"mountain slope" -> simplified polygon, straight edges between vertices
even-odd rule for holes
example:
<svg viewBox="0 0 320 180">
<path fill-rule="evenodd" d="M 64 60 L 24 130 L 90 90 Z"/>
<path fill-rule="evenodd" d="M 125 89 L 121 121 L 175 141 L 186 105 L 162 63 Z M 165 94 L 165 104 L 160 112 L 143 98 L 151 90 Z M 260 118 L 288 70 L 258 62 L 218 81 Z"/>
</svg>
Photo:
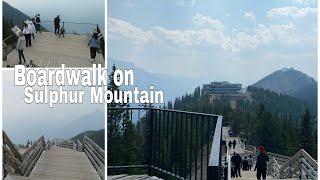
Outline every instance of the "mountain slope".
<svg viewBox="0 0 320 180">
<path fill-rule="evenodd" d="M 115 64 L 118 70 L 119 69 L 131 69 L 134 71 L 135 75 L 135 85 L 136 85 L 141 89 L 148 90 L 150 85 L 154 85 L 156 90 L 163 90 L 165 97 L 165 101 L 173 100 L 174 99 L 182 94 L 188 93 L 193 91 L 193 87 L 195 87 L 199 85 L 201 85 L 203 80 L 183 77 L 177 77 L 163 74 L 159 74 L 148 72 L 136 66 L 135 64 L 118 60 L 112 58 L 108 58 L 108 70 L 112 70 L 112 65 Z"/>
<path fill-rule="evenodd" d="M 303 73 L 292 68 L 288 69 L 289 68 L 283 68 L 285 69 L 278 70 L 262 79 L 253 85 L 253 86 L 258 87 L 269 90 L 279 93 L 289 95 L 295 97 L 304 101 L 308 103 L 312 108 L 316 107 L 317 101 L 317 83 L 314 79 Z"/>
<path fill-rule="evenodd" d="M 104 149 L 105 145 L 105 130 L 103 129 L 99 130 L 93 131 L 86 131 L 79 134 L 72 138 L 72 139 L 76 141 L 76 140 L 80 140 L 82 143 L 84 136 L 90 137 L 89 138 L 92 140 L 100 147 L 103 149 Z"/>
<path fill-rule="evenodd" d="M 60 128 L 52 133 L 53 137 L 66 138 L 70 138 L 80 133 L 91 130 L 96 130 L 103 129 L 104 127 L 104 123 L 105 117 L 104 112 L 98 110 L 91 113 L 74 120 L 70 123 L 66 125 L 62 128 Z"/>
<path fill-rule="evenodd" d="M 31 18 L 19 10 L 13 7 L 7 3 L 8 2 L 3 1 L 3 16 L 4 20 L 5 20 L 10 23 L 11 19 L 13 24 L 13 25 L 22 26 L 24 20 L 28 19 L 30 20 Z"/>
</svg>

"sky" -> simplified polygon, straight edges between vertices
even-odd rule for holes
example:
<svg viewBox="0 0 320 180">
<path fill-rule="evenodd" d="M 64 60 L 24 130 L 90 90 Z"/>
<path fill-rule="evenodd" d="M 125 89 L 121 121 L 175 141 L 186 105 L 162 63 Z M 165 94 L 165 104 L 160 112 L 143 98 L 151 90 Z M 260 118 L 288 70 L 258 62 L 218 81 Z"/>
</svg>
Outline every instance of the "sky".
<svg viewBox="0 0 320 180">
<path fill-rule="evenodd" d="M 62 21 L 73 22 L 89 23 L 98 24 L 104 27 L 105 9 L 105 0 L 66 0 L 23 0 L 4 0 L 14 7 L 18 9 L 28 15 L 32 17 L 39 13 L 40 13 L 43 21 L 53 21 L 54 17 L 60 14 Z"/>
<path fill-rule="evenodd" d="M 284 68 L 294 68 L 307 74 L 317 80 L 317 0 L 270 0 L 266 1 L 246 0 L 226 0 L 222 1 L 202 0 L 163 0 L 159 1 L 141 0 L 108 0 L 108 57 L 120 60 L 132 62 L 137 66 L 151 72 L 193 78 L 199 78 L 209 81 L 219 81 L 226 80 L 232 82 L 242 83 L 246 86 L 254 83 L 274 71 Z"/>
<path fill-rule="evenodd" d="M 56 104 L 53 108 L 49 108 L 49 104 L 26 104 L 24 101 L 24 86 L 14 86 L 14 70 L 3 70 L 3 128 L 14 143 L 18 143 L 25 144 L 28 139 L 36 140 L 42 135 L 47 136 L 44 138 L 52 138 L 47 135 L 56 131 L 81 117 L 89 115 L 96 112 L 104 112 L 104 104 L 90 104 L 90 88 L 79 86 L 67 86 L 62 88 L 69 90 L 82 90 L 86 91 L 85 99 L 83 104 Z M 57 91 L 57 85 L 52 87 L 48 87 Z M 38 89 L 40 87 L 35 86 L 34 89 Z"/>
</svg>

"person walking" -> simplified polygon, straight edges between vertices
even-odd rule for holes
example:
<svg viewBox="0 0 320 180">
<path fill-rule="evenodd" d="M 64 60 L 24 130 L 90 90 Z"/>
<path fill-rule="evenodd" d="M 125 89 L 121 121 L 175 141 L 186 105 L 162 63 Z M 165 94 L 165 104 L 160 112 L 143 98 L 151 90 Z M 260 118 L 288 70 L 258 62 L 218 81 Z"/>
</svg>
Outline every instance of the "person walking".
<svg viewBox="0 0 320 180">
<path fill-rule="evenodd" d="M 236 159 L 236 152 L 234 152 L 232 157 L 231 158 L 231 177 L 234 178 L 236 177 L 236 167 L 235 163 Z"/>
<path fill-rule="evenodd" d="M 232 144 L 231 139 L 228 144 L 229 149 L 231 149 Z"/>
<path fill-rule="evenodd" d="M 236 177 L 240 176 L 238 177 L 243 177 L 241 175 L 241 171 L 242 159 L 240 155 L 238 154 L 236 154 L 235 162 L 236 176 Z"/>
<path fill-rule="evenodd" d="M 235 149 L 236 145 L 236 140 L 234 138 L 233 143 L 233 149 Z"/>
<path fill-rule="evenodd" d="M 35 27 L 36 29 L 36 33 L 38 33 L 38 31 L 41 35 L 41 23 L 40 14 L 37 14 L 35 18 L 35 23 L 36 23 Z"/>
<path fill-rule="evenodd" d="M 16 50 L 18 51 L 19 59 L 19 64 L 22 64 L 22 57 L 24 61 L 24 65 L 26 62 L 26 60 L 24 54 L 25 41 L 24 34 L 25 33 L 21 32 L 19 34 L 18 42 L 17 40 Z"/>
<path fill-rule="evenodd" d="M 60 27 L 60 23 L 61 19 L 60 21 L 60 15 L 59 15 L 55 18 L 54 19 L 54 25 L 55 31 L 55 35 L 59 35 Z"/>
<path fill-rule="evenodd" d="M 249 155 L 248 160 L 248 168 L 250 169 L 247 169 L 251 171 L 253 164 L 253 160 L 252 155 Z"/>
<path fill-rule="evenodd" d="M 28 25 L 28 21 L 27 20 L 24 24 L 23 33 L 25 37 L 26 43 L 26 47 L 32 46 L 31 41 L 31 28 L 29 24 Z"/>
<path fill-rule="evenodd" d="M 93 63 L 96 57 L 96 54 L 98 50 L 99 49 L 101 44 L 98 38 L 98 33 L 94 32 L 92 37 L 89 41 L 88 43 L 88 47 L 90 47 L 90 53 L 91 59 L 91 63 Z"/>
<path fill-rule="evenodd" d="M 243 161 L 242 162 L 242 170 L 246 171 L 246 170 L 250 169 L 248 167 L 248 158 L 245 154 Z"/>
<path fill-rule="evenodd" d="M 31 21 L 29 21 L 29 27 L 31 30 L 31 35 L 33 38 L 34 41 L 35 37 L 36 29 L 34 23 L 35 20 L 34 19 Z"/>
<path fill-rule="evenodd" d="M 258 180 L 261 180 L 261 175 L 263 179 L 264 180 L 266 179 L 267 163 L 269 160 L 269 158 L 267 154 L 266 155 L 265 147 L 263 146 L 259 146 L 258 148 L 259 152 L 259 155 L 257 157 L 256 165 L 254 170 L 258 170 L 257 171 L 256 175 Z"/>
</svg>

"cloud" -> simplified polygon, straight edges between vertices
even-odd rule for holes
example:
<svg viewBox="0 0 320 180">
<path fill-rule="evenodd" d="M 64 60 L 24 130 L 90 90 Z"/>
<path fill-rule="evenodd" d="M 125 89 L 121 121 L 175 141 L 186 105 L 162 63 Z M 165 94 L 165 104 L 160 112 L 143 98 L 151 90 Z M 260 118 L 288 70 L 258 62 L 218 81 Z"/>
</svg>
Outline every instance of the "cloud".
<svg viewBox="0 0 320 180">
<path fill-rule="evenodd" d="M 144 31 L 140 28 L 136 26 L 135 26 L 128 22 L 123 20 L 111 18 L 108 18 L 108 36 L 112 38 L 120 37 L 121 38 L 128 39 L 132 42 L 136 44 L 144 44 L 149 42 L 153 40 L 154 38 L 151 32 L 147 31 Z"/>
<path fill-rule="evenodd" d="M 274 8 L 268 11 L 267 14 L 267 18 L 272 19 L 272 18 L 281 17 L 286 17 L 299 18 L 304 17 L 310 15 L 315 15 L 317 14 L 317 10 L 316 8 L 306 7 L 305 8 L 291 7 L 287 6 L 289 7 Z"/>
<path fill-rule="evenodd" d="M 255 23 L 256 18 L 255 17 L 254 13 L 252 12 L 244 12 L 243 17 L 251 22 L 251 23 Z"/>
<path fill-rule="evenodd" d="M 211 28 L 219 31 L 223 31 L 224 27 L 224 26 L 219 20 L 210 18 L 210 17 L 202 15 L 203 14 L 197 13 L 194 17 L 193 15 L 192 21 L 194 24 L 200 27 Z"/>
<path fill-rule="evenodd" d="M 181 6 L 194 7 L 197 1 L 198 0 L 177 0 L 176 4 L 179 6 Z"/>
<path fill-rule="evenodd" d="M 200 29 L 194 30 L 196 29 L 180 30 L 172 30 L 157 26 L 152 28 L 153 31 L 156 36 L 162 39 L 168 40 L 175 44 L 183 46 L 205 45 L 218 45 L 223 47 L 224 48 L 228 48 L 227 45 L 225 37 L 222 32 L 209 29 Z"/>
<path fill-rule="evenodd" d="M 315 0 L 292 0 L 293 3 L 307 5 L 308 4 L 312 4 L 318 2 Z"/>
<path fill-rule="evenodd" d="M 128 22 L 122 20 L 109 18 L 108 21 L 108 33 L 109 38 L 123 38 L 135 44 L 145 44 L 155 42 L 160 42 L 168 45 L 181 46 L 219 47 L 225 50 L 234 51 L 238 51 L 241 49 L 253 49 L 259 46 L 268 45 L 275 41 L 281 43 L 290 45 L 298 42 L 298 37 L 294 32 L 295 28 L 292 23 L 288 24 L 281 24 L 277 25 L 273 24 L 269 26 L 259 24 L 248 30 L 244 31 L 233 31 L 229 34 L 223 32 L 223 25 L 219 20 L 214 21 L 210 18 L 201 15 L 197 15 L 192 20 L 199 23 L 204 26 L 202 28 L 176 29 L 170 29 L 159 26 L 153 26 L 146 30 L 137 27 Z"/>
</svg>

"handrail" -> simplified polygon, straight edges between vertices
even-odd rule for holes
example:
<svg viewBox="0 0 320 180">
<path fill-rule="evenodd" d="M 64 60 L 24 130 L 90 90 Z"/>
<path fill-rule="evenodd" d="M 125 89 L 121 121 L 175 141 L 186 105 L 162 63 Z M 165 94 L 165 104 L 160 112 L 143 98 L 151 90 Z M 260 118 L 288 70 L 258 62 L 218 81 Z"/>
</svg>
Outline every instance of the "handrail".
<svg viewBox="0 0 320 180">
<path fill-rule="evenodd" d="M 286 178 L 299 177 L 305 179 L 312 179 L 316 180 L 317 178 L 317 169 L 318 163 L 303 149 L 301 149 L 288 161 L 283 165 L 281 166 L 280 171 L 280 178 Z"/>
<path fill-rule="evenodd" d="M 93 23 L 78 22 L 66 21 L 61 21 L 61 23 L 65 23 L 76 24 L 91 25 L 97 25 L 99 24 Z M 48 22 L 52 23 L 50 22 L 54 23 L 54 21 L 48 20 L 44 20 L 46 21 L 41 21 L 41 23 L 50 23 Z"/>
<path fill-rule="evenodd" d="M 221 140 L 222 136 L 222 116 L 218 116 L 218 117 L 215 129 L 212 145 L 210 156 L 210 158 L 208 168 L 208 179 L 216 180 L 219 179 L 220 175 L 220 168 L 219 170 L 221 158 L 220 157 Z"/>
<path fill-rule="evenodd" d="M 277 161 L 273 156 L 268 164 L 268 166 L 267 171 L 268 169 L 268 174 L 272 176 L 274 178 L 280 178 L 280 166 Z"/>
<path fill-rule="evenodd" d="M 8 173 L 9 174 L 16 174 L 22 176 L 29 176 L 32 170 L 46 146 L 43 135 L 30 147 L 21 155 L 17 150 L 12 142 L 5 132 L 3 130 L 3 161 L 4 177 L 6 177 Z M 9 169 L 14 169 L 12 170 Z"/>
<path fill-rule="evenodd" d="M 105 178 L 104 169 L 105 171 L 105 151 L 101 148 L 94 142 L 89 138 L 86 135 L 83 140 L 83 147 L 82 145 L 83 150 L 94 167 L 102 180 L 103 179 Z"/>
<path fill-rule="evenodd" d="M 4 177 L 5 177 L 10 173 L 21 174 L 21 171 L 20 164 L 22 161 L 22 157 L 13 144 L 5 132 L 3 130 L 3 165 Z"/>
<path fill-rule="evenodd" d="M 24 176 L 29 176 L 33 168 L 40 157 L 40 156 L 45 148 L 46 147 L 44 137 L 42 136 L 23 154 L 23 160 L 20 166 L 21 166 L 22 174 Z"/>
</svg>

